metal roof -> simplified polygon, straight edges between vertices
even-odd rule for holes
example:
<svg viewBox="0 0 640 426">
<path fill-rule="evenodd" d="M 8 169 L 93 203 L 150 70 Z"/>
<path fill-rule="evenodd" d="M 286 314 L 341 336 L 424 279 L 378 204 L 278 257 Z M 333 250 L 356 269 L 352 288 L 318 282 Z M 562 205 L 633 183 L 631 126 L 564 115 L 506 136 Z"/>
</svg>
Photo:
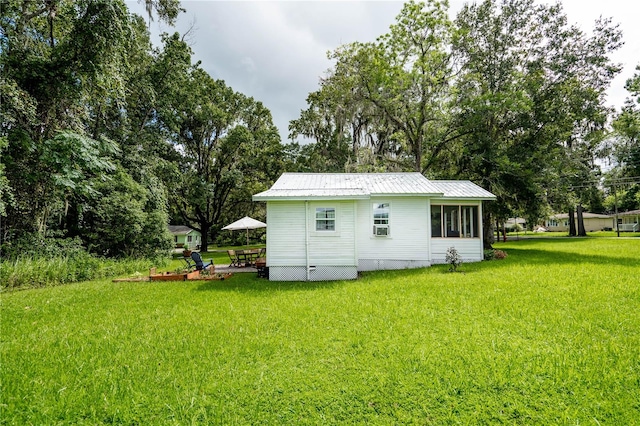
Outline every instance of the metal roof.
<svg viewBox="0 0 640 426">
<path fill-rule="evenodd" d="M 487 199 L 492 200 L 496 198 L 493 194 L 470 181 L 466 180 L 434 180 L 430 182 L 442 193 L 443 193 L 445 198 L 464 198 Z"/>
<path fill-rule="evenodd" d="M 450 181 L 443 185 L 441 181 L 430 181 L 421 174 L 416 172 L 413 173 L 284 173 L 269 190 L 254 195 L 253 200 L 258 201 L 320 199 L 364 199 L 373 196 L 404 196 L 409 195 L 443 197 L 494 199 L 493 195 L 474 184 L 468 181 Z"/>
</svg>

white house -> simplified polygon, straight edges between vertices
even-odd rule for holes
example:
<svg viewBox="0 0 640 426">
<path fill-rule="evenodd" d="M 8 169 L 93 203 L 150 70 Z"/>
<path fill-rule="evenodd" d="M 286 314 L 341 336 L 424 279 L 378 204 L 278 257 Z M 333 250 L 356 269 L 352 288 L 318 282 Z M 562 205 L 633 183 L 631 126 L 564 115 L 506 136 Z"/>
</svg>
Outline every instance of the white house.
<svg viewBox="0 0 640 426">
<path fill-rule="evenodd" d="M 634 211 L 629 211 L 618 213 L 618 230 L 625 232 L 640 232 L 640 210 L 632 210 Z"/>
<path fill-rule="evenodd" d="M 494 195 L 469 181 L 431 181 L 418 173 L 340 174 L 284 173 L 270 189 L 253 196 L 253 200 L 267 202 L 267 263 L 270 280 L 297 281 L 344 279 L 356 279 L 358 271 L 415 268 L 429 266 L 434 263 L 444 263 L 447 248 L 455 247 L 466 263 L 483 260 L 482 221 L 482 201 L 495 199 Z"/>
</svg>

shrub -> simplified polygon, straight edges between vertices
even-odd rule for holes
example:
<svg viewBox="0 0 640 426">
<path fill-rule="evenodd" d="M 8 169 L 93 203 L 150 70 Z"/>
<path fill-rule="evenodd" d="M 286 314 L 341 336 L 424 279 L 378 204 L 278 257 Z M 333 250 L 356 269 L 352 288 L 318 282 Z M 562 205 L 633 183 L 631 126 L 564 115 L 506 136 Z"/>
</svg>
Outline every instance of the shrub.
<svg viewBox="0 0 640 426">
<path fill-rule="evenodd" d="M 447 249 L 446 253 L 446 257 L 445 259 L 446 261 L 450 266 L 448 271 L 455 272 L 459 266 L 462 262 L 462 259 L 455 247 L 451 247 Z"/>
<path fill-rule="evenodd" d="M 491 249 L 486 249 L 485 251 L 484 249 L 483 256 L 484 260 L 493 260 L 495 257 L 495 251 L 497 250 Z"/>
<path fill-rule="evenodd" d="M 501 250 L 495 250 L 494 254 L 494 258 L 498 260 L 499 260 L 503 259 L 507 257 L 507 253 Z"/>
<path fill-rule="evenodd" d="M 503 259 L 507 257 L 507 253 L 501 250 L 493 249 L 486 249 L 488 250 L 484 250 L 484 260 L 498 260 Z"/>
</svg>

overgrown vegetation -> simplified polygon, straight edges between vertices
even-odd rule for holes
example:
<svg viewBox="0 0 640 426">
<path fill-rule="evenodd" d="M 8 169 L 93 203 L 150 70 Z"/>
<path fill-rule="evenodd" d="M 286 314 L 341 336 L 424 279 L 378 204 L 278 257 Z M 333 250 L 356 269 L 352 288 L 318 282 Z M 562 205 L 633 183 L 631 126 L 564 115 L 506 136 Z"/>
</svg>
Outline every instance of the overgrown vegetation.
<svg viewBox="0 0 640 426">
<path fill-rule="evenodd" d="M 137 272 L 142 272 L 146 273 L 151 266 L 162 266 L 168 263 L 166 256 L 157 256 L 153 258 L 138 257 L 108 258 L 100 257 L 90 253 L 83 247 L 79 238 L 72 239 L 50 238 L 23 238 L 10 243 L 5 243 L 2 248 L 3 258 L 0 262 L 0 289 L 21 289 L 50 286 L 111 277 Z"/>
<path fill-rule="evenodd" d="M 640 273 L 640 240 L 555 239 L 508 242 L 496 246 L 509 254 L 503 261 L 465 264 L 465 274 L 447 274 L 447 265 L 415 270 L 364 273 L 358 281 L 319 283 L 275 283 L 256 278 L 253 274 L 235 274 L 230 280 L 211 282 L 119 283 L 100 281 L 2 294 L 0 368 L 2 420 L 8 424 L 167 424 L 355 424 L 635 424 L 640 415 L 636 373 L 640 356 L 640 296 L 637 279 Z"/>
</svg>

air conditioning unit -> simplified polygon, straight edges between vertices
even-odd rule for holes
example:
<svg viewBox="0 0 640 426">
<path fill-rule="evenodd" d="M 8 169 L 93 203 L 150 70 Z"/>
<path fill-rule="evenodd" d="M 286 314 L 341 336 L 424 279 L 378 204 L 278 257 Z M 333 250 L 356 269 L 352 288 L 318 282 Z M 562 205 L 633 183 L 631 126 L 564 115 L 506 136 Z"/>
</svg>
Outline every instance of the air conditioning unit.
<svg viewBox="0 0 640 426">
<path fill-rule="evenodd" d="M 373 230 L 374 235 L 377 236 L 388 236 L 389 234 L 389 226 L 387 225 L 374 225 Z"/>
</svg>

